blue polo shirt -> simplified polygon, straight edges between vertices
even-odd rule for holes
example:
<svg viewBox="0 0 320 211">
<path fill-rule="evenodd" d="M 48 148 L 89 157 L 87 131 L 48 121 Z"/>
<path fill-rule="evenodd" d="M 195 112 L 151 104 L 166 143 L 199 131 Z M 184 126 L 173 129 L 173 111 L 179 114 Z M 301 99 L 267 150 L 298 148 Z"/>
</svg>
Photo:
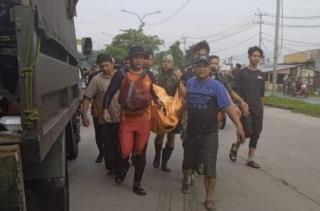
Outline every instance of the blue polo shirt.
<svg viewBox="0 0 320 211">
<path fill-rule="evenodd" d="M 218 111 L 230 105 L 231 103 L 226 90 L 224 86 L 218 81 L 211 78 L 204 80 L 200 80 L 194 77 L 187 81 L 187 87 L 186 85 L 187 93 L 188 122 L 187 133 L 193 135 L 207 134 L 218 131 L 217 117 Z"/>
</svg>

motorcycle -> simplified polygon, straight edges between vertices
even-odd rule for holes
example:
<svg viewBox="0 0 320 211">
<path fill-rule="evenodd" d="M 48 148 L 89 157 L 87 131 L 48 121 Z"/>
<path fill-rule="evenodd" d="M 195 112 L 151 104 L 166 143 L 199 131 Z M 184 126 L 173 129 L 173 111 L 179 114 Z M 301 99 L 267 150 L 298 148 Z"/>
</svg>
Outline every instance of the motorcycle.
<svg viewBox="0 0 320 211">
<path fill-rule="evenodd" d="M 300 87 L 300 89 L 295 88 L 292 92 L 291 94 L 293 98 L 294 97 L 300 96 L 306 98 L 308 97 L 308 86 L 306 84 L 302 83 Z"/>
</svg>

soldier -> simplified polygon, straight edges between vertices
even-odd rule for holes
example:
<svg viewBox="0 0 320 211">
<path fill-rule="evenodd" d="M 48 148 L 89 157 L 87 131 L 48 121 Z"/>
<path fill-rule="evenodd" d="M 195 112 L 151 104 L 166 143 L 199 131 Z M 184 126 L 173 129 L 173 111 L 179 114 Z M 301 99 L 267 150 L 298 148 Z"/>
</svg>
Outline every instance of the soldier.
<svg viewBox="0 0 320 211">
<path fill-rule="evenodd" d="M 173 97 L 175 95 L 179 85 L 180 81 L 177 74 L 181 74 L 174 69 L 174 60 L 172 55 L 168 54 L 163 56 L 162 60 L 161 67 L 156 78 L 157 85 L 163 87 L 168 95 Z M 180 133 L 181 129 L 180 123 L 174 130 L 167 134 L 167 141 L 164 149 L 162 150 L 163 140 L 166 134 L 158 134 L 155 139 L 154 143 L 155 147 L 155 155 L 153 163 L 154 168 L 160 168 L 160 159 L 161 161 L 161 169 L 166 172 L 172 171 L 168 168 L 167 163 L 169 160 L 173 151 L 175 143 L 175 134 Z"/>
</svg>

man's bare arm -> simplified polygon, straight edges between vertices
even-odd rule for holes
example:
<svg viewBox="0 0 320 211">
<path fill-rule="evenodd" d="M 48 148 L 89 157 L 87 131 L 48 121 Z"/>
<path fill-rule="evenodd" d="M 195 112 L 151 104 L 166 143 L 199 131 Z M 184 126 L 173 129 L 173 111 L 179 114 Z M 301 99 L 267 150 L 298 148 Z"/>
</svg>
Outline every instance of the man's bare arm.
<svg viewBox="0 0 320 211">
<path fill-rule="evenodd" d="M 230 94 L 231 97 L 234 102 L 238 103 L 242 113 L 246 118 L 249 114 L 249 107 L 247 103 L 234 91 L 231 91 Z"/>
<path fill-rule="evenodd" d="M 89 109 L 90 103 L 90 101 L 85 95 L 82 102 L 82 121 L 84 126 L 87 127 L 91 124 L 90 123 L 87 115 Z"/>
<path fill-rule="evenodd" d="M 236 127 L 237 129 L 237 136 L 239 136 L 241 140 L 245 140 L 245 135 L 243 127 L 240 121 L 238 113 L 236 108 L 235 105 L 231 105 L 225 108 L 224 109 Z"/>
</svg>

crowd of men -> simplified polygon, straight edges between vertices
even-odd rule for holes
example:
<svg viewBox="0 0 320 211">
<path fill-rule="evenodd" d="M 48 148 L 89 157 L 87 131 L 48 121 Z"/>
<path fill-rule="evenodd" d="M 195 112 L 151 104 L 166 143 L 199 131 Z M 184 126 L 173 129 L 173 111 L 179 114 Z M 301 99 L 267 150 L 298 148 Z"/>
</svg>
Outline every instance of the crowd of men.
<svg viewBox="0 0 320 211">
<path fill-rule="evenodd" d="M 105 164 L 110 174 L 114 174 L 116 184 L 122 184 L 131 165 L 134 166 L 133 192 L 139 195 L 147 195 L 141 184 L 146 164 L 146 152 L 152 124 L 151 111 L 151 103 L 156 104 L 160 109 L 163 105 L 153 89 L 153 84 L 163 87 L 169 96 L 174 96 L 177 92 L 184 97 L 184 106 L 179 113 L 180 120 L 176 128 L 167 134 L 157 134 L 154 141 L 155 152 L 153 163 L 153 168 L 159 168 L 165 172 L 171 172 L 168 164 L 175 145 L 176 134 L 181 134 L 184 152 L 182 166 L 183 173 L 182 192 L 189 195 L 192 191 L 193 173 L 204 175 L 204 183 L 206 194 L 204 206 L 209 210 L 216 210 L 213 198 L 217 175 L 216 168 L 219 141 L 218 132 L 219 122 L 223 113 L 227 113 L 236 128 L 235 143 L 231 146 L 229 156 L 231 161 L 236 162 L 238 149 L 245 142 L 246 138 L 250 139 L 248 158 L 246 165 L 253 168 L 261 168 L 254 158 L 263 123 L 264 78 L 262 72 L 258 69 L 258 65 L 263 56 L 263 51 L 257 47 L 251 47 L 248 51 L 249 65 L 243 68 L 239 64 L 232 74 L 232 81 L 224 76 L 219 70 L 219 57 L 211 54 L 208 42 L 202 41 L 192 47 L 193 57 L 190 66 L 184 70 L 177 69 L 174 64 L 174 57 L 169 54 L 163 56 L 159 70 L 153 69 L 153 54 L 140 46 L 133 46 L 129 51 L 125 64 L 117 65 L 111 55 L 99 54 L 96 61 L 98 70 L 90 74 L 89 81 L 84 93 L 82 112 L 83 125 L 87 128 L 90 124 L 88 112 L 91 103 L 91 109 L 99 154 L 95 162 L 99 163 L 105 160 Z M 165 146 L 163 143 L 166 136 Z"/>
</svg>

